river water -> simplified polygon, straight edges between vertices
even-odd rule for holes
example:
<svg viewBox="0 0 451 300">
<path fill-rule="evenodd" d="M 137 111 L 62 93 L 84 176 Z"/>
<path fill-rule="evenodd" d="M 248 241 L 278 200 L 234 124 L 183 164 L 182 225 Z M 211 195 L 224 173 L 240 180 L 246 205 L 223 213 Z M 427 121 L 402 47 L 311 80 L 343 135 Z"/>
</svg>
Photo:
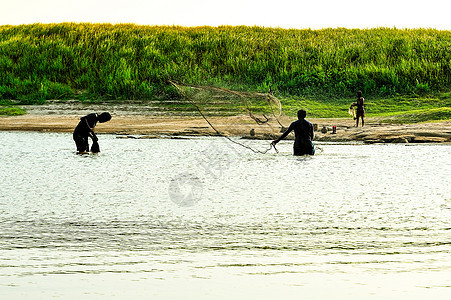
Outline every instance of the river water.
<svg viewBox="0 0 451 300">
<path fill-rule="evenodd" d="M 448 299 L 451 289 L 451 145 L 428 145 L 391 144 L 387 145 L 320 144 L 314 157 L 292 157 L 290 140 L 278 143 L 279 153 L 258 154 L 221 138 L 153 139 L 119 139 L 113 135 L 99 135 L 102 152 L 96 155 L 77 155 L 70 134 L 0 132 L 0 293 L 4 299 L 118 299 L 133 298 L 162 299 L 355 299 Z M 252 148 L 264 150 L 269 141 L 241 141 Z"/>
</svg>

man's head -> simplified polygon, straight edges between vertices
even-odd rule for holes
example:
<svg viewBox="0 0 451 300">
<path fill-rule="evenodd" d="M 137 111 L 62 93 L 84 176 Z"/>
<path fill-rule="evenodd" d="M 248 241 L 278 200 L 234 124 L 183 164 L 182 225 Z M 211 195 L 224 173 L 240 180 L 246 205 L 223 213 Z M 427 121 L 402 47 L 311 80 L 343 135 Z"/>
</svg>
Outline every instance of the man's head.
<svg viewBox="0 0 451 300">
<path fill-rule="evenodd" d="M 102 123 L 109 121 L 111 118 L 111 117 L 110 113 L 106 112 L 102 112 L 104 113 L 101 113 L 98 117 L 99 122 Z"/>
<path fill-rule="evenodd" d="M 302 109 L 297 112 L 298 119 L 304 119 L 306 116 L 306 111 Z"/>
</svg>

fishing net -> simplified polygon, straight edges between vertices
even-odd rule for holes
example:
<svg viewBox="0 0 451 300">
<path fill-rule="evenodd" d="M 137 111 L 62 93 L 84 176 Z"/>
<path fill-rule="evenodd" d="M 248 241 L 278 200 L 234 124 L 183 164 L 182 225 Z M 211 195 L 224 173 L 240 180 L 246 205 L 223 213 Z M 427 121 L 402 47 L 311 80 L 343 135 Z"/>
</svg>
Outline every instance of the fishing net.
<svg viewBox="0 0 451 300">
<path fill-rule="evenodd" d="M 189 102 L 205 120 L 215 133 L 228 139 L 233 142 L 251 150 L 254 152 L 265 153 L 271 149 L 270 145 L 268 149 L 262 151 L 251 147 L 243 141 L 238 141 L 229 137 L 236 135 L 248 138 L 261 139 L 273 139 L 279 136 L 286 128 L 284 124 L 289 124 L 289 120 L 283 112 L 281 102 L 271 93 L 245 92 L 210 86 L 189 85 L 173 81 L 169 81 L 177 90 L 183 99 Z"/>
</svg>

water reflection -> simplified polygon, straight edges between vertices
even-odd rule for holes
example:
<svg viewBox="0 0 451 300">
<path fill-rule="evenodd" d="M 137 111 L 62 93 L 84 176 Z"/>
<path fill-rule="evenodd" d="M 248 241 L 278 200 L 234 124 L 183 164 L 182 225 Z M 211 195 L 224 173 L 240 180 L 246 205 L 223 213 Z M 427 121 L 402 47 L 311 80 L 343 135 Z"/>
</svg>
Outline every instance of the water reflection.
<svg viewBox="0 0 451 300">
<path fill-rule="evenodd" d="M 36 276 L 69 275 L 79 285 L 90 276 L 113 280 L 107 274 L 124 274 L 123 280 L 164 280 L 173 285 L 183 278 L 196 286 L 198 280 L 207 280 L 207 284 L 216 285 L 225 280 L 238 286 L 241 281 L 248 282 L 254 292 L 260 287 L 253 284 L 255 279 L 283 288 L 292 287 L 320 286 L 332 276 L 357 297 L 370 295 L 357 287 L 362 281 L 369 290 L 376 289 L 371 278 L 364 279 L 367 273 L 382 277 L 386 284 L 402 273 L 417 278 L 411 274 L 423 273 L 434 279 L 426 284 L 403 282 L 404 289 L 424 296 L 422 288 L 432 289 L 440 295 L 443 288 L 451 285 L 450 233 L 451 205 L 451 166 L 449 145 L 368 145 L 326 144 L 321 146 L 324 151 L 313 157 L 291 157 L 291 143 L 278 143 L 279 154 L 260 155 L 230 144 L 219 138 L 196 138 L 180 140 L 160 139 L 155 140 L 117 139 L 112 135 L 101 136 L 103 152 L 96 155 L 75 155 L 70 134 L 14 133 L 0 132 L 0 191 L 0 266 L 2 270 L 0 290 L 15 294 L 6 287 L 28 287 L 20 278 L 32 278 L 45 285 L 47 281 Z M 105 297 L 110 289 L 98 283 L 95 290 Z M 261 141 L 247 141 L 257 148 L 267 146 Z M 157 297 L 166 295 L 162 286 L 156 289 Z M 400 292 L 396 296 L 412 295 Z"/>
</svg>

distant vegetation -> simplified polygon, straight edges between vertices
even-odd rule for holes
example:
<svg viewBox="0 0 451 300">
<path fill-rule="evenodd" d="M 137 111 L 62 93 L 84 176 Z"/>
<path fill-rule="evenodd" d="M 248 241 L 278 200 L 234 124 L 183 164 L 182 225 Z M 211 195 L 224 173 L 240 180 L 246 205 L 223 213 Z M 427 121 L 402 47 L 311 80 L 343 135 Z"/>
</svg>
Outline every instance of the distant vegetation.
<svg viewBox="0 0 451 300">
<path fill-rule="evenodd" d="M 255 27 L 175 27 L 73 23 L 0 26 L 0 101 L 15 100 L 22 104 L 41 103 L 49 99 L 112 100 L 166 100 L 178 97 L 177 91 L 168 83 L 168 78 L 185 83 L 220 86 L 238 90 L 267 92 L 271 89 L 291 110 L 302 101 L 320 114 L 327 116 L 343 116 L 356 91 L 361 89 L 367 99 L 373 99 L 373 105 L 368 107 L 370 113 L 381 114 L 402 110 L 438 108 L 451 105 L 448 92 L 451 88 L 451 32 L 428 29 L 394 29 L 384 28 L 360 30 L 356 29 L 292 30 Z"/>
<path fill-rule="evenodd" d="M 21 115 L 25 114 L 25 111 L 22 109 L 18 107 L 12 106 L 7 105 L 9 106 L 1 105 L 0 103 L 0 115 L 4 115 L 13 116 Z"/>
</svg>

